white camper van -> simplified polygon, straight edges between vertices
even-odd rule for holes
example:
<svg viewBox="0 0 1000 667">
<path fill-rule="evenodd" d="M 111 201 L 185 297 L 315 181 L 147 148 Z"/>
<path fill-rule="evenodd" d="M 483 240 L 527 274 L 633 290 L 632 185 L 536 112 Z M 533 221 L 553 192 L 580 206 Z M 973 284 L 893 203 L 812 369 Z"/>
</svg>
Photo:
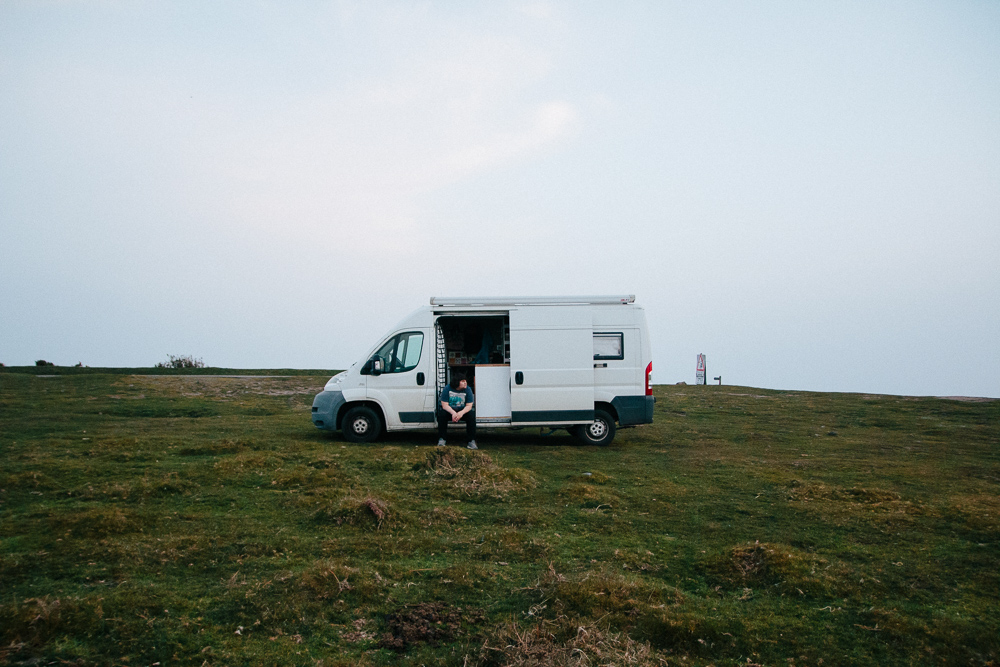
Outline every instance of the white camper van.
<svg viewBox="0 0 1000 667">
<path fill-rule="evenodd" d="M 653 422 L 651 347 L 645 314 L 632 295 L 614 296 L 431 298 L 429 306 L 420 308 L 382 337 L 363 359 L 331 379 L 312 404 L 313 425 L 323 430 L 341 430 L 349 442 L 372 442 L 385 430 L 435 429 L 439 397 L 452 372 L 463 372 L 475 394 L 476 424 L 488 428 L 535 426 L 567 428 L 585 443 L 605 445 L 612 441 L 617 427 Z"/>
</svg>

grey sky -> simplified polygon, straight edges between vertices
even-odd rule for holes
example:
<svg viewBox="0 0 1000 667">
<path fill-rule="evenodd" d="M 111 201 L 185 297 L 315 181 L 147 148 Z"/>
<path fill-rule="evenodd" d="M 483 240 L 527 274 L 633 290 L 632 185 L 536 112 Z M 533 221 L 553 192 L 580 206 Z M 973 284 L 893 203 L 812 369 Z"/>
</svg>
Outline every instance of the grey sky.
<svg viewBox="0 0 1000 667">
<path fill-rule="evenodd" d="M 0 9 L 0 362 L 21 366 L 42 358 L 62 364 L 148 366 L 173 354 L 194 354 L 212 365 L 239 367 L 344 367 L 359 357 L 391 325 L 434 295 L 635 293 L 650 315 L 656 382 L 694 381 L 695 354 L 706 353 L 709 373 L 731 384 L 797 389 L 1000 397 L 1000 5 L 994 2 L 514 2 L 506 3 L 196 2 L 5 2 Z"/>
</svg>

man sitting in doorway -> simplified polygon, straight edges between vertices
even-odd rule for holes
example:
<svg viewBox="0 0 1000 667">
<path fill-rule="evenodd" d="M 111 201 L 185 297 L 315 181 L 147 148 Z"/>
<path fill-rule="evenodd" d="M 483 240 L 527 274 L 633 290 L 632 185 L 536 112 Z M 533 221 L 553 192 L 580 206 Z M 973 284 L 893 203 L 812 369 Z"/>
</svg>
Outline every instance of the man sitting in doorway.
<svg viewBox="0 0 1000 667">
<path fill-rule="evenodd" d="M 437 412 L 438 433 L 439 437 L 438 446 L 445 446 L 447 429 L 449 423 L 465 422 L 468 441 L 467 447 L 474 450 L 478 448 L 475 441 L 476 429 L 476 422 L 474 406 L 474 395 L 464 375 L 459 372 L 453 372 L 450 384 L 445 387 L 440 397 L 440 407 Z"/>
</svg>

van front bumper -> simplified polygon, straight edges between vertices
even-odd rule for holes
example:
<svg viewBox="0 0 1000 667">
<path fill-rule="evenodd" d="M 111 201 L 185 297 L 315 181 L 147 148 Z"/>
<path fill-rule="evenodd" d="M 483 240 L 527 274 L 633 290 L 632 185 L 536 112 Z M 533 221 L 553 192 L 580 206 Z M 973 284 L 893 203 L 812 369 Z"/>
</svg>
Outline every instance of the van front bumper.
<svg viewBox="0 0 1000 667">
<path fill-rule="evenodd" d="M 332 391 L 324 391 L 316 395 L 312 407 L 312 420 L 315 426 L 320 429 L 334 431 L 338 428 L 336 422 L 338 412 L 345 402 L 342 392 L 338 390 Z"/>
</svg>

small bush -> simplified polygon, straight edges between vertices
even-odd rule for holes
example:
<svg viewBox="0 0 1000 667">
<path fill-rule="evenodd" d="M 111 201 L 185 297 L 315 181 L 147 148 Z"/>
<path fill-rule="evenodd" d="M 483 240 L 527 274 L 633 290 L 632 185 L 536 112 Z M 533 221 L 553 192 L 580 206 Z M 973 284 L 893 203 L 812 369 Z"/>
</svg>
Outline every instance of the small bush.
<svg viewBox="0 0 1000 667">
<path fill-rule="evenodd" d="M 54 362 L 49 362 L 45 360 L 41 359 L 35 362 L 36 367 L 40 367 L 55 366 Z"/>
<path fill-rule="evenodd" d="M 181 356 L 168 355 L 169 359 L 167 362 L 161 362 L 156 364 L 155 368 L 170 368 L 174 369 L 195 368 L 204 368 L 205 364 L 200 358 L 196 359 L 191 355 Z"/>
</svg>

